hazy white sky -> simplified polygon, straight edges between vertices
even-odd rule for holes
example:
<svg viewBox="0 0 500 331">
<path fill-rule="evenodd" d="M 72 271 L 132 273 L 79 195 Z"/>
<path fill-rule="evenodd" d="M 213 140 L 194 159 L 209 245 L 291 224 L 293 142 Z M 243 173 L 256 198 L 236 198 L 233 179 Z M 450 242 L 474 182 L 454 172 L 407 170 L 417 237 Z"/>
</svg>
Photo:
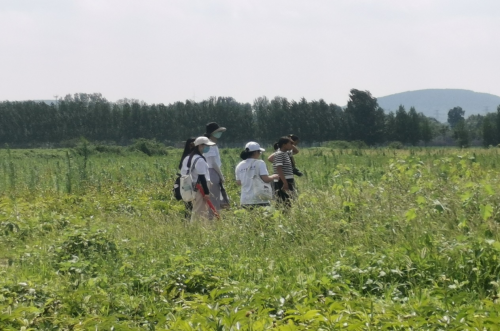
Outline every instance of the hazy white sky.
<svg viewBox="0 0 500 331">
<path fill-rule="evenodd" d="M 281 96 L 296 100 L 304 97 L 309 101 L 323 98 L 326 102 L 345 105 L 351 88 L 370 91 L 376 97 L 407 91 L 429 88 L 459 88 L 500 95 L 500 0 L 490 0 L 197 0 L 0 0 L 0 100 L 53 99 L 55 95 L 62 96 L 79 92 L 90 93 L 98 92 L 112 102 L 122 98 L 136 98 L 151 103 L 169 103 L 191 99 L 200 101 L 211 96 L 230 96 L 241 102 L 251 102 L 259 96 Z"/>
</svg>

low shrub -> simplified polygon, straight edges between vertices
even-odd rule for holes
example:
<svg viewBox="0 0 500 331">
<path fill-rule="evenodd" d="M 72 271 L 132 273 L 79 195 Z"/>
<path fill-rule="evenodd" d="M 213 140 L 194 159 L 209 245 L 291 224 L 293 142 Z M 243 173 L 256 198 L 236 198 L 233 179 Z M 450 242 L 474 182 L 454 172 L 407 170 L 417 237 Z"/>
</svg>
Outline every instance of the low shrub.
<svg viewBox="0 0 500 331">
<path fill-rule="evenodd" d="M 404 146 L 401 142 L 397 141 L 392 141 L 394 142 L 390 142 L 387 146 L 388 148 L 393 149 L 403 149 L 404 147 Z"/>
<path fill-rule="evenodd" d="M 368 146 L 364 141 L 358 140 L 350 141 L 337 140 L 333 141 L 328 141 L 321 143 L 321 147 L 326 147 L 334 149 L 363 149 L 368 148 Z"/>
<path fill-rule="evenodd" d="M 76 148 L 80 143 L 81 145 L 81 138 L 74 138 L 72 139 L 64 140 L 62 141 L 58 144 L 60 148 Z"/>
<path fill-rule="evenodd" d="M 168 151 L 167 147 L 163 144 L 154 140 L 150 140 L 143 138 L 133 140 L 133 144 L 127 148 L 131 151 L 138 151 L 143 153 L 149 156 L 158 155 L 168 155 Z"/>
<path fill-rule="evenodd" d="M 334 141 L 327 141 L 322 143 L 321 146 L 323 147 L 327 147 L 335 149 L 348 149 L 352 148 L 351 145 L 351 143 L 346 141 L 340 140 L 336 140 Z"/>
<path fill-rule="evenodd" d="M 123 154 L 123 148 L 119 146 L 107 145 L 101 144 L 99 144 L 95 146 L 95 151 L 99 152 L 100 153 L 107 153 L 120 155 Z"/>
<path fill-rule="evenodd" d="M 364 149 L 368 148 L 368 145 L 363 141 L 359 140 L 355 140 L 350 142 L 351 144 L 351 148 L 356 149 Z"/>
</svg>

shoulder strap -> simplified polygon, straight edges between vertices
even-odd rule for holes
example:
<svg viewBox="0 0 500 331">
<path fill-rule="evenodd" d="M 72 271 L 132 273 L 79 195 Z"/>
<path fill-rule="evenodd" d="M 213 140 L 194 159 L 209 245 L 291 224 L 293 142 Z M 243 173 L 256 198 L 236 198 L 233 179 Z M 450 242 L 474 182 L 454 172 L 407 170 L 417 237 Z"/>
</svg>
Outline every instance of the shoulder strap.
<svg viewBox="0 0 500 331">
<path fill-rule="evenodd" d="M 189 170 L 191 163 L 192 159 L 194 156 L 195 155 L 190 155 L 187 163 L 187 167 Z"/>
<path fill-rule="evenodd" d="M 190 166 L 189 164 L 192 160 L 192 158 L 188 160 L 188 169 L 187 174 L 189 174 L 193 171 L 192 170 L 196 165 L 196 164 L 201 157 L 201 156 L 197 158 L 196 158 L 192 165 Z M 193 156 L 194 158 L 194 155 Z"/>
</svg>

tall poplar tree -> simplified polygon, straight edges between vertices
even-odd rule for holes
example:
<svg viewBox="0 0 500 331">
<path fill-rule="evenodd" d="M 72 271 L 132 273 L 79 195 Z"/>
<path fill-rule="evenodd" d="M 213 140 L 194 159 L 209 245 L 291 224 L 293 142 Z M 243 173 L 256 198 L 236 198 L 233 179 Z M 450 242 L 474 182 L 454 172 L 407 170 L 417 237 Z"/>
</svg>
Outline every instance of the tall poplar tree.
<svg viewBox="0 0 500 331">
<path fill-rule="evenodd" d="M 385 121 L 383 110 L 379 107 L 376 99 L 367 91 L 360 91 L 356 89 L 351 89 L 348 104 L 346 110 L 346 116 L 348 117 L 351 139 L 364 141 L 367 145 L 373 145 L 382 142 L 384 129 L 384 119 Z"/>
</svg>

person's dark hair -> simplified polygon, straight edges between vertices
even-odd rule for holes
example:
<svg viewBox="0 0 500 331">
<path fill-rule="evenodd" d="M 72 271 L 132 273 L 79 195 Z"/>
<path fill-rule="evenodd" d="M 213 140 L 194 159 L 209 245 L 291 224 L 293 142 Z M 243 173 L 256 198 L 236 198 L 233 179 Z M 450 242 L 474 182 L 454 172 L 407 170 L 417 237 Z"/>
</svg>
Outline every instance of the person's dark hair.
<svg viewBox="0 0 500 331">
<path fill-rule="evenodd" d="M 297 142 L 296 141 L 300 140 L 299 137 L 294 134 L 289 134 L 288 136 L 293 142 Z"/>
<path fill-rule="evenodd" d="M 273 148 L 275 151 L 279 149 L 278 143 L 275 143 L 273 146 Z"/>
<path fill-rule="evenodd" d="M 280 138 L 276 144 L 277 144 L 279 149 L 281 149 L 282 146 L 290 142 L 291 140 L 291 138 L 287 136 L 284 136 Z"/>
<path fill-rule="evenodd" d="M 194 147 L 190 146 L 194 143 L 195 139 L 196 138 L 191 137 L 186 140 L 184 148 L 181 159 L 180 158 L 179 168 L 178 166 L 179 170 L 182 168 L 182 163 L 185 157 L 190 154 L 190 153 Z"/>
<path fill-rule="evenodd" d="M 243 150 L 240 154 L 240 158 L 243 160 L 245 160 L 249 158 L 254 154 L 252 153 L 260 152 L 258 151 L 249 151 L 247 147 L 245 150 Z"/>
</svg>

